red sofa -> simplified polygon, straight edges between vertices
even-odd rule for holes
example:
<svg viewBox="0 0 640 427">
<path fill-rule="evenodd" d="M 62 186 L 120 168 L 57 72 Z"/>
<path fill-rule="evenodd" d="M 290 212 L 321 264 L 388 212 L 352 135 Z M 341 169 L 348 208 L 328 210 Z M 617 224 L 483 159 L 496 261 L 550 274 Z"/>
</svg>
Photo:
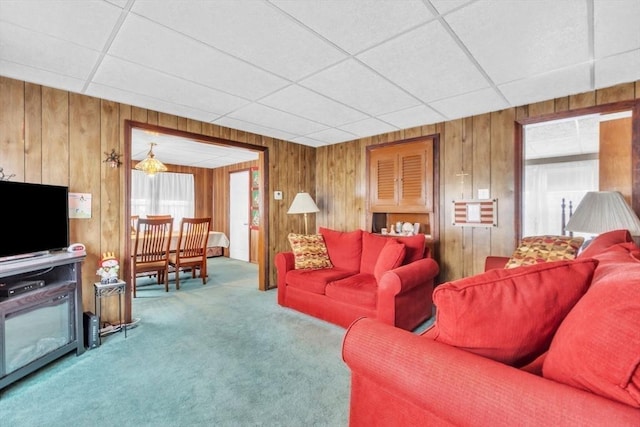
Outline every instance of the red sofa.
<svg viewBox="0 0 640 427">
<path fill-rule="evenodd" d="M 431 317 L 433 309 L 431 297 L 435 278 L 439 271 L 438 264 L 431 258 L 423 235 L 386 237 L 361 230 L 342 232 L 321 227 L 318 232 L 323 238 L 332 267 L 315 269 L 295 269 L 294 252 L 283 252 L 276 254 L 275 261 L 277 272 L 278 302 L 281 306 L 288 307 L 346 328 L 353 321 L 361 317 L 367 317 L 411 331 Z"/>
<path fill-rule="evenodd" d="M 367 319 L 358 319 L 347 329 L 343 344 L 343 359 L 351 371 L 350 426 L 405 426 L 409 425 L 506 426 L 640 426 L 640 248 L 634 245 L 626 229 L 600 235 L 573 261 L 561 261 L 503 270 L 495 269 L 473 277 L 438 286 L 434 292 L 436 316 L 434 325 L 419 335 Z M 508 314 L 503 315 L 493 309 L 497 305 Z"/>
</svg>

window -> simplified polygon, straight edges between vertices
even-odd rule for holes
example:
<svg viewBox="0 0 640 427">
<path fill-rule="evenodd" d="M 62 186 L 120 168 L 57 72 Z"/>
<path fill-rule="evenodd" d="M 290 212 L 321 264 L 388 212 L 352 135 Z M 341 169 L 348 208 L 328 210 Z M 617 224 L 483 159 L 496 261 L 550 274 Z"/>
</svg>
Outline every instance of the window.
<svg viewBox="0 0 640 427">
<path fill-rule="evenodd" d="M 179 226 L 182 217 L 193 217 L 195 210 L 195 201 L 194 178 L 192 174 L 187 174 L 167 172 L 160 173 L 152 177 L 147 176 L 143 171 L 131 170 L 131 215 L 138 215 L 143 218 L 150 214 L 170 214 L 174 219 L 174 229 Z"/>
</svg>

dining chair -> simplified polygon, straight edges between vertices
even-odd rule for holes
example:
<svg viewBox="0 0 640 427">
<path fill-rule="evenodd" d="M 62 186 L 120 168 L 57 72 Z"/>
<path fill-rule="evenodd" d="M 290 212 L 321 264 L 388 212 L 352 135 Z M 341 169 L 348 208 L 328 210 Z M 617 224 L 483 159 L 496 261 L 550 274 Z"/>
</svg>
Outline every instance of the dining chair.
<svg viewBox="0 0 640 427">
<path fill-rule="evenodd" d="M 200 276 L 204 285 L 207 280 L 207 246 L 211 224 L 211 217 L 202 217 L 198 218 L 182 218 L 179 231 L 178 244 L 176 251 L 169 255 L 169 265 L 175 268 L 176 289 L 179 289 L 180 271 L 186 268 L 191 268 L 192 274 L 192 278 L 196 278 L 196 269 L 200 269 Z"/>
<path fill-rule="evenodd" d="M 140 218 L 137 223 L 133 255 L 132 269 L 133 297 L 136 298 L 136 286 L 135 279 L 139 273 L 148 272 L 156 272 L 159 283 L 164 282 L 165 289 L 168 293 L 169 288 L 168 283 L 170 246 L 173 223 L 172 218 L 158 218 L 154 219 L 146 218 Z"/>
<path fill-rule="evenodd" d="M 139 215 L 133 215 L 130 217 L 131 221 L 131 232 L 134 233 L 136 232 L 137 227 L 137 223 L 139 219 Z"/>
</svg>

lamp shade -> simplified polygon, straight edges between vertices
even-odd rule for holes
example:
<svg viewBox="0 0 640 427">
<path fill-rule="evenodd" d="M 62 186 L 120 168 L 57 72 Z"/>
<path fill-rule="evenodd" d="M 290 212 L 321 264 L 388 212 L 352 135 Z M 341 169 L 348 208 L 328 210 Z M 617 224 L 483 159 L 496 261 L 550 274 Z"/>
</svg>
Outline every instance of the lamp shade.
<svg viewBox="0 0 640 427">
<path fill-rule="evenodd" d="M 163 163 L 156 159 L 152 150 L 155 143 L 150 143 L 150 149 L 146 158 L 137 164 L 136 163 L 135 169 L 142 171 L 149 176 L 153 176 L 159 172 L 166 172 L 168 169 Z"/>
<path fill-rule="evenodd" d="M 621 229 L 625 229 L 629 231 L 632 236 L 640 236 L 640 220 L 625 200 L 622 194 L 616 191 L 599 191 L 597 192 L 587 192 L 583 199 L 577 207 L 566 226 L 566 230 L 570 231 L 596 234 L 600 234 L 609 231 Z"/>
<path fill-rule="evenodd" d="M 302 214 L 319 212 L 319 209 L 312 198 L 307 192 L 301 192 L 297 193 L 287 213 L 288 214 Z"/>
</svg>

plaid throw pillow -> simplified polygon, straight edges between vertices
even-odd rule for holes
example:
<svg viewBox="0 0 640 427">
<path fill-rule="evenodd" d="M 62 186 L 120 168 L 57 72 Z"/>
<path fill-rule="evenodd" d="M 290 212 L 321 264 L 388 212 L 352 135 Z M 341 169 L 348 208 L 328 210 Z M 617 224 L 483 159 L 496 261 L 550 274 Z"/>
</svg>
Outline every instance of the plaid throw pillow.
<svg viewBox="0 0 640 427">
<path fill-rule="evenodd" d="M 294 255 L 295 265 L 295 269 L 309 269 L 332 268 L 333 266 L 330 260 L 322 234 L 312 235 L 306 235 L 291 233 L 287 236 Z"/>
<path fill-rule="evenodd" d="M 511 268 L 526 265 L 530 265 L 542 262 L 566 260 L 574 260 L 584 240 L 584 237 L 557 236 L 547 235 L 542 236 L 532 236 L 523 238 L 521 242 L 504 268 Z"/>
</svg>

